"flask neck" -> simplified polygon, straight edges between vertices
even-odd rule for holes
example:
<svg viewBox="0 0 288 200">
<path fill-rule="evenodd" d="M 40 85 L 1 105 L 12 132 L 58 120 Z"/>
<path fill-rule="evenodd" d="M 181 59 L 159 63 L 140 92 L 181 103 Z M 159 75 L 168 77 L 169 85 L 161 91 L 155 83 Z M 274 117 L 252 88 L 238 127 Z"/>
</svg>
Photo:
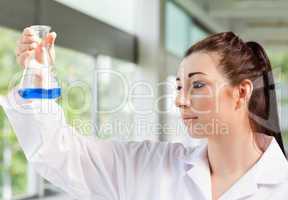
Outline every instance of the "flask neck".
<svg viewBox="0 0 288 200">
<path fill-rule="evenodd" d="M 49 48 L 47 44 L 46 42 L 45 44 L 45 39 L 48 35 L 51 28 L 50 26 L 42 25 L 34 25 L 30 27 L 32 28 L 38 44 L 34 51 L 34 55 L 32 56 L 31 61 L 33 60 L 34 64 L 44 66 L 49 66 L 51 63 L 51 57 L 49 53 Z"/>
<path fill-rule="evenodd" d="M 43 41 L 44 37 L 45 39 L 46 37 L 49 33 L 51 29 L 51 27 L 50 26 L 42 25 L 35 25 L 31 26 L 31 28 L 33 31 L 36 37 L 37 37 L 39 41 L 38 41 L 39 43 Z"/>
</svg>

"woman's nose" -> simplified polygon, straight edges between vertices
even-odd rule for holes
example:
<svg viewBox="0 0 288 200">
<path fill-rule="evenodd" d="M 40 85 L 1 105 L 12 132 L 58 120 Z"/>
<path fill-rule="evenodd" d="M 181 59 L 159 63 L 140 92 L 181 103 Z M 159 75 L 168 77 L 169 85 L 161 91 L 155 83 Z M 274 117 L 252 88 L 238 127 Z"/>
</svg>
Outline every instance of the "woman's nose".
<svg viewBox="0 0 288 200">
<path fill-rule="evenodd" d="M 191 105 L 191 98 L 189 98 L 189 95 L 186 95 L 182 94 L 184 95 L 179 95 L 177 96 L 175 101 L 176 107 L 190 107 Z"/>
</svg>

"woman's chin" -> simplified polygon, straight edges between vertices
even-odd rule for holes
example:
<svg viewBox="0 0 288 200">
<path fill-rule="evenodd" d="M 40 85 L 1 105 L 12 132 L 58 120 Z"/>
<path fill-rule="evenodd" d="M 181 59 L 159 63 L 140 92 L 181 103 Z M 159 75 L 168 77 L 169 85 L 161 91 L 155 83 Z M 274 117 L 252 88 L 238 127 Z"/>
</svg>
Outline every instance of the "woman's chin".
<svg viewBox="0 0 288 200">
<path fill-rule="evenodd" d="M 202 121 L 204 120 L 198 121 L 200 120 L 194 121 L 184 121 L 184 122 L 186 129 L 191 137 L 196 138 L 204 138 L 218 136 L 228 135 L 230 130 L 228 124 L 223 122 L 223 120 L 215 119 L 211 119 L 213 120 L 208 120 Z"/>
<path fill-rule="evenodd" d="M 189 132 L 189 134 L 192 138 L 199 139 L 206 138 L 209 136 L 207 134 L 203 133 L 201 133 Z"/>
<path fill-rule="evenodd" d="M 210 134 L 207 134 L 204 130 L 194 129 L 193 129 L 192 125 L 185 126 L 187 127 L 187 130 L 190 136 L 193 138 L 199 139 L 204 138 L 208 138 L 206 137 Z"/>
</svg>

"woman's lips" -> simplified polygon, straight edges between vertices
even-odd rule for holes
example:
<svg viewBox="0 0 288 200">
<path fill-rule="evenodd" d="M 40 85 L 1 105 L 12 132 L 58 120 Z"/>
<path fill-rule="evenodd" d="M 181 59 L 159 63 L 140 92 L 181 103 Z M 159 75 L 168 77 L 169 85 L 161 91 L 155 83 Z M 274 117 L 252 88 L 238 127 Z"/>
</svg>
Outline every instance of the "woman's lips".
<svg viewBox="0 0 288 200">
<path fill-rule="evenodd" d="M 196 116 L 192 116 L 194 117 L 182 117 L 182 118 L 184 122 L 184 124 L 188 124 L 191 123 L 192 120 L 198 119 L 198 117 Z"/>
<path fill-rule="evenodd" d="M 198 117 L 196 116 L 182 116 L 182 119 L 185 120 L 194 119 L 198 119 Z"/>
</svg>

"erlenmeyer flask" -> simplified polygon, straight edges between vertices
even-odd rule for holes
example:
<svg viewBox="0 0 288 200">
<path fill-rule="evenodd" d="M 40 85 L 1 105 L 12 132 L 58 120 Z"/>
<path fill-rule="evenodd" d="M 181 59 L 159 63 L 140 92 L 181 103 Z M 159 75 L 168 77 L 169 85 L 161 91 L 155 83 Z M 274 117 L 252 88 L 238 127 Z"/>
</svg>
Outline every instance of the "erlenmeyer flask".
<svg viewBox="0 0 288 200">
<path fill-rule="evenodd" d="M 38 44 L 34 51 L 32 56 L 26 62 L 23 74 L 20 85 L 19 92 L 20 96 L 26 99 L 53 99 L 58 98 L 61 94 L 61 89 L 58 84 L 55 74 L 55 68 L 52 64 L 52 60 L 48 50 L 49 50 L 47 45 L 44 41 L 49 32 L 51 28 L 49 26 L 39 25 L 30 26 L 38 40 Z"/>
</svg>

